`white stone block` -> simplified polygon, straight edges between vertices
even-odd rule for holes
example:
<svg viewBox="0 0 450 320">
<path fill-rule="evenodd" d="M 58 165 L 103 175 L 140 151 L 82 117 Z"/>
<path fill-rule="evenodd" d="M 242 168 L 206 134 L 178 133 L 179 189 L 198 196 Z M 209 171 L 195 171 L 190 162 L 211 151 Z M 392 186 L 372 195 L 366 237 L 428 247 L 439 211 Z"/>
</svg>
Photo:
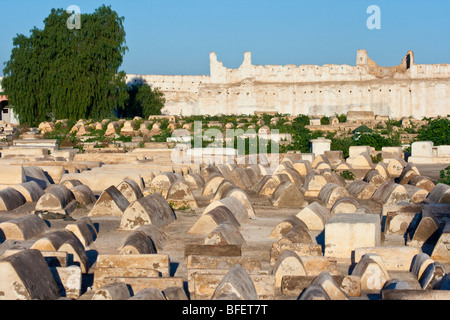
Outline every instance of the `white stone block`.
<svg viewBox="0 0 450 320">
<path fill-rule="evenodd" d="M 325 224 L 325 256 L 350 259 L 354 250 L 360 247 L 372 247 L 379 246 L 381 242 L 381 223 L 380 216 L 376 214 L 336 214 Z"/>
<path fill-rule="evenodd" d="M 450 145 L 442 145 L 437 147 L 437 156 L 440 157 L 450 157 Z"/>
<path fill-rule="evenodd" d="M 402 147 L 382 147 L 382 155 L 383 159 L 398 158 L 404 158 L 404 153 L 402 149 Z"/>
<path fill-rule="evenodd" d="M 312 145 L 311 148 L 311 152 L 317 156 L 325 153 L 325 151 L 330 151 L 331 147 L 331 140 L 321 137 L 316 139 L 310 140 L 310 141 Z"/>
<path fill-rule="evenodd" d="M 370 156 L 372 153 L 372 148 L 369 146 L 351 146 L 349 149 L 349 157 L 353 158 L 363 153 L 365 153 Z"/>
<path fill-rule="evenodd" d="M 433 147 L 434 143 L 431 141 L 419 141 L 412 143 L 411 149 L 412 155 L 414 157 L 432 157 L 433 153 Z"/>
</svg>

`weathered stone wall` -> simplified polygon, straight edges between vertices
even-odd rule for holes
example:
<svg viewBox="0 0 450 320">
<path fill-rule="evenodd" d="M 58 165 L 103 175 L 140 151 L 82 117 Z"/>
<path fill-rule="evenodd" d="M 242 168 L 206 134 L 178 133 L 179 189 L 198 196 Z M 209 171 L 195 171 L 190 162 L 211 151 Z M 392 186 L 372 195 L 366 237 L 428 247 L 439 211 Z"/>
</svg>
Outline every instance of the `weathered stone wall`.
<svg viewBox="0 0 450 320">
<path fill-rule="evenodd" d="M 277 112 L 295 115 L 302 114 L 331 116 L 352 111 L 372 111 L 378 115 L 398 118 L 411 116 L 416 117 L 447 115 L 450 101 L 450 65 L 444 64 L 426 65 L 414 63 L 414 53 L 410 50 L 397 67 L 381 67 L 369 58 L 365 50 L 357 50 L 357 66 L 327 64 L 322 66 L 308 65 L 287 65 L 283 66 L 271 65 L 252 65 L 250 52 L 245 52 L 243 64 L 238 69 L 227 69 L 218 59 L 213 51 L 210 55 L 210 76 L 202 76 L 127 75 L 129 83 L 136 80 L 145 82 L 153 87 L 158 87 L 165 95 L 167 101 L 163 112 L 176 115 L 209 114 L 252 114 L 256 111 Z"/>
</svg>

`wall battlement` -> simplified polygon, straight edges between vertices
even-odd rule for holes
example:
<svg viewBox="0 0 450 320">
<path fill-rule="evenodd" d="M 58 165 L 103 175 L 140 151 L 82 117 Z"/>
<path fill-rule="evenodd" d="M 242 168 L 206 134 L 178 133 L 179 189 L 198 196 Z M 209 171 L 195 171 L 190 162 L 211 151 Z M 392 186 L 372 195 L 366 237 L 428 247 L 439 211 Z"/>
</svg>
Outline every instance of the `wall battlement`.
<svg viewBox="0 0 450 320">
<path fill-rule="evenodd" d="M 238 82 L 248 78 L 255 78 L 256 81 L 267 82 L 314 82 L 337 81 L 360 81 L 377 79 L 390 78 L 417 79 L 415 78 L 448 78 L 450 75 L 450 66 L 445 64 L 437 65 L 414 65 L 414 53 L 410 50 L 404 57 L 400 65 L 392 67 L 380 67 L 374 61 L 369 58 L 366 50 L 358 50 L 356 62 L 356 66 L 328 64 L 322 66 L 314 65 L 299 65 L 301 66 L 289 65 L 282 66 L 276 65 L 268 65 L 264 66 L 251 64 L 251 52 L 245 52 L 244 61 L 238 69 L 229 69 L 223 66 L 222 62 L 217 61 L 216 53 L 211 52 L 210 56 L 211 72 L 211 82 L 216 83 L 223 83 Z"/>
</svg>

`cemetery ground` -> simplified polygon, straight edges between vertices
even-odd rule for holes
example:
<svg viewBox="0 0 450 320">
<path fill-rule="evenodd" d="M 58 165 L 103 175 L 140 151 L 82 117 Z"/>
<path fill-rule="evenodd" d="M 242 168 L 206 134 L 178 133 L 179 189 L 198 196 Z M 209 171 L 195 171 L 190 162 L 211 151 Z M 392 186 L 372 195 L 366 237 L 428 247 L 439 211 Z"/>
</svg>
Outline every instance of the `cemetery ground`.
<svg viewBox="0 0 450 320">
<path fill-rule="evenodd" d="M 420 141 L 411 145 L 413 163 L 406 160 L 402 148 L 388 147 L 379 152 L 380 158 L 374 157 L 376 150 L 367 146 L 350 146 L 348 158 L 338 151 L 330 151 L 328 139 L 313 139 L 311 153 L 284 153 L 274 167 L 268 166 L 268 157 L 259 155 L 257 163 L 235 164 L 222 164 L 223 154 L 203 154 L 203 164 L 173 162 L 172 150 L 158 142 L 126 150 L 115 147 L 95 148 L 79 153 L 71 148 L 59 148 L 57 140 L 42 139 L 36 131 L 31 130 L 4 147 L 0 161 L 0 227 L 2 238 L 0 245 L 0 290 L 2 299 L 147 300 L 305 300 L 317 299 L 338 300 L 448 300 L 450 296 L 448 271 L 450 267 L 449 236 L 450 186 L 440 182 L 440 172 L 448 166 L 447 148 Z"/>
<path fill-rule="evenodd" d="M 239 256 L 257 260 L 261 263 L 260 272 L 266 275 L 272 274 L 274 265 L 271 261 L 272 245 L 280 240 L 269 238 L 276 226 L 289 217 L 301 211 L 297 208 L 274 208 L 267 197 L 262 197 L 255 193 L 249 192 L 256 215 L 249 221 L 241 225 L 240 232 L 245 240 L 245 244 L 240 249 Z M 167 235 L 164 247 L 158 254 L 167 254 L 170 258 L 170 276 L 182 279 L 186 298 L 194 300 L 210 299 L 210 292 L 189 292 L 189 273 L 187 252 L 190 245 L 200 245 L 204 243 L 204 235 L 190 234 L 189 230 L 199 218 L 203 209 L 209 205 L 209 198 L 201 195 L 201 190 L 195 190 L 194 194 L 200 208 L 195 210 L 189 209 L 175 211 L 176 219 L 173 223 L 161 229 Z M 121 217 L 90 217 L 97 230 L 97 236 L 94 242 L 85 248 L 89 261 L 90 268 L 88 273 L 82 275 L 82 284 L 78 299 L 89 301 L 99 288 L 93 289 L 96 261 L 98 255 L 116 255 L 131 231 L 119 230 Z M 272 289 L 267 291 L 268 296 L 262 296 L 261 299 L 276 300 L 297 300 L 302 292 L 312 282 L 314 277 L 304 277 L 304 283 L 291 290 Z M 68 219 L 52 219 L 45 221 L 52 230 L 63 229 L 78 220 L 87 217 L 94 204 L 84 206 L 80 206 L 73 211 Z M 407 282 L 412 290 L 422 290 L 418 279 L 407 267 L 402 270 L 389 270 L 389 278 Z M 355 262 L 350 259 L 338 258 L 330 269 L 334 277 L 350 275 L 355 266 Z M 0 254 L 4 254 L 7 250 L 28 249 L 43 235 L 41 234 L 25 241 L 5 240 L 0 246 Z M 36 203 L 29 203 L 19 208 L 8 212 L 1 212 L 0 223 L 22 216 L 25 216 L 34 211 Z M 381 291 L 365 290 L 348 297 L 352 300 L 382 299 Z M 405 237 L 401 235 L 385 235 L 383 245 L 387 247 L 405 247 Z M 438 179 L 438 173 L 444 165 L 423 165 L 418 167 L 420 171 L 428 172 L 433 179 Z M 318 245 L 324 246 L 324 236 L 323 231 L 309 231 L 311 236 Z M 381 207 L 372 201 L 359 199 L 359 204 L 368 206 L 374 213 L 380 213 Z M 441 263 L 445 270 L 449 269 L 450 263 Z M 230 268 L 230 264 L 225 263 L 225 269 Z M 310 203 L 318 200 L 311 198 Z M 234 252 L 230 256 L 237 256 Z M 215 256 L 214 252 L 208 253 Z"/>
</svg>

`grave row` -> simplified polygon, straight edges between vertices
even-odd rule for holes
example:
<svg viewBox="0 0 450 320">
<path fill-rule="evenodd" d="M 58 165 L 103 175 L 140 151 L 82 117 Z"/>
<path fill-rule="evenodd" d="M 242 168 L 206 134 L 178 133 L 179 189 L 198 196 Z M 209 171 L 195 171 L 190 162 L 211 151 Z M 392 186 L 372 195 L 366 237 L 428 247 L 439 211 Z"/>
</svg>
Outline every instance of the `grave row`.
<svg viewBox="0 0 450 320">
<path fill-rule="evenodd" d="M 134 299 L 186 299 L 188 295 L 183 288 L 183 279 L 170 274 L 170 255 L 161 253 L 165 240 L 164 228 L 177 222 L 174 210 L 188 208 L 202 211 L 187 233 L 204 237 L 200 245 L 185 248 L 190 299 L 271 299 L 279 295 L 301 299 L 348 299 L 369 292 L 381 293 L 385 299 L 430 296 L 448 298 L 448 276 L 442 264 L 450 263 L 448 244 L 450 187 L 443 184 L 434 185 L 429 178 L 422 176 L 416 167 L 401 162 L 399 167 L 383 163 L 371 167 L 361 180 L 347 181 L 334 171 L 326 155 L 320 155 L 312 162 L 286 157 L 275 169 L 259 164 L 240 166 L 231 164 L 210 166 L 198 173 L 181 174 L 168 171 L 149 175 L 145 180 L 126 179 L 103 190 L 97 199 L 90 187 L 75 179 L 64 180 L 58 184 L 48 184 L 44 178 L 26 182 L 22 180 L 0 192 L 5 211 L 15 210 L 27 201 L 36 202 L 35 213 L 7 221 L 0 226 L 6 239 L 22 241 L 40 237 L 29 249 L 6 252 L 0 260 L 0 268 L 4 268 L 1 284 L 5 299 L 54 299 L 60 297 L 79 298 L 81 293 L 81 278 L 90 268 L 85 248 L 95 241 L 97 235 L 91 219 L 99 217 L 120 217 L 120 230 L 129 232 L 116 254 L 99 255 L 96 260 L 93 289 L 85 298 Z M 260 260 L 247 257 L 240 250 L 247 245 L 241 231 L 259 217 L 253 201 L 254 196 L 265 198 L 273 208 L 298 208 L 298 213 L 281 220 L 267 237 L 274 240 L 270 252 L 270 268 L 262 268 Z M 70 216 L 78 203 L 90 207 L 88 215 L 63 229 L 54 230 L 48 228 L 44 221 L 58 216 Z M 406 236 L 404 246 L 384 246 L 383 238 L 390 235 Z M 346 275 L 337 271 L 341 259 L 353 261 L 354 269 Z M 391 276 L 392 272 L 412 272 L 417 282 L 406 282 Z M 314 232 L 324 233 L 323 244 L 318 244 Z M 206 199 L 209 203 L 203 211 L 198 203 Z M 424 253 L 425 245 L 432 247 Z M 375 213 L 373 206 L 381 209 Z"/>
</svg>

